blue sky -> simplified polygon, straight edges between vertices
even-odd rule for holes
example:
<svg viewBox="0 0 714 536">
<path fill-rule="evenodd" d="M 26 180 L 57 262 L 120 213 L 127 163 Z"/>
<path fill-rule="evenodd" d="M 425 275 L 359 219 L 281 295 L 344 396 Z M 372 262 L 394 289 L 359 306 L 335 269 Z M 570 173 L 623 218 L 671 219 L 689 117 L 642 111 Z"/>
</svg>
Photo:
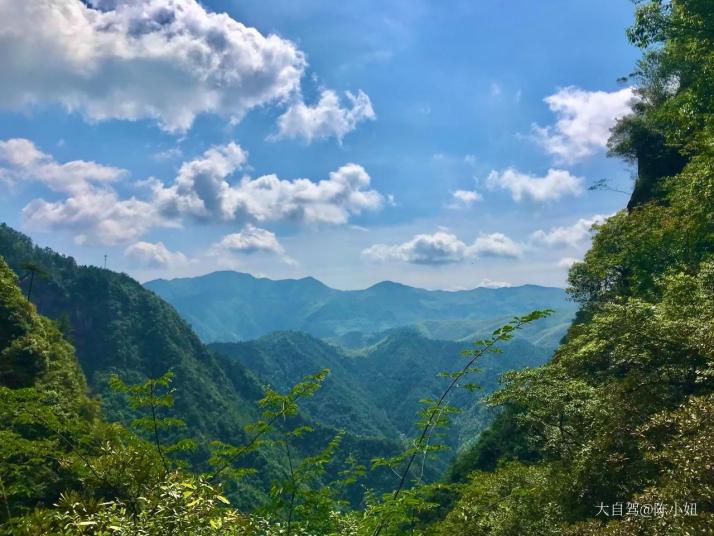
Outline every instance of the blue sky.
<svg viewBox="0 0 714 536">
<path fill-rule="evenodd" d="M 428 288 L 460 289 L 478 286 L 532 283 L 565 287 L 568 266 L 588 249 L 591 224 L 623 208 L 628 198 L 620 192 L 587 190 L 594 181 L 605 177 L 614 188 L 630 190 L 632 169 L 623 162 L 606 158 L 604 143 L 615 118 L 627 113 L 633 92 L 616 80 L 631 72 L 639 54 L 625 39 L 634 6 L 628 1 L 514 0 L 348 2 L 257 0 L 197 3 L 193 0 L 55 0 L 40 4 L 0 1 L 0 218 L 43 244 L 76 257 L 80 263 L 101 265 L 107 253 L 109 267 L 146 279 L 200 274 L 219 269 L 234 269 L 272 278 L 313 276 L 336 288 L 363 288 L 386 278 Z"/>
</svg>

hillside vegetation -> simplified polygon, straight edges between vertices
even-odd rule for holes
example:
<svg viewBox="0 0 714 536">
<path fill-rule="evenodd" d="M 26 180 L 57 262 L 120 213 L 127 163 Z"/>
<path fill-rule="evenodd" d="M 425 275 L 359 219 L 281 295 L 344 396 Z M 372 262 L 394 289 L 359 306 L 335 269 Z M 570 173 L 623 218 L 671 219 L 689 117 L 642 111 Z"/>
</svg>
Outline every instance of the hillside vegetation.
<svg viewBox="0 0 714 536">
<path fill-rule="evenodd" d="M 444 482 L 428 483 L 425 471 L 448 448 L 450 423 L 473 418 L 453 405 L 455 397 L 478 397 L 479 370 L 553 317 L 547 309 L 512 318 L 464 351 L 460 366 L 446 370 L 424 397 L 416 423 L 395 452 L 375 456 L 367 463 L 341 452 L 356 452 L 354 436 L 311 424 L 309 416 L 324 418 L 330 396 L 349 396 L 355 409 L 366 410 L 368 401 L 384 411 L 368 423 L 378 432 L 409 405 L 415 383 L 430 389 L 408 344 L 419 336 L 356 336 L 358 351 L 341 353 L 306 335 L 276 334 L 259 341 L 221 346 L 223 357 L 206 350 L 170 307 L 127 277 L 90 268 L 77 270 L 72 260 L 33 248 L 24 238 L 3 227 L 2 253 L 19 273 L 39 276 L 40 270 L 17 264 L 44 259 L 47 276 L 33 300 L 57 316 L 55 321 L 40 316 L 18 288 L 19 280 L 0 260 L 0 376 L 2 455 L 0 462 L 0 520 L 5 534 L 158 536 L 184 534 L 205 536 L 272 535 L 393 536 L 639 535 L 656 536 L 714 534 L 714 119 L 714 11 L 709 0 L 639 1 L 630 38 L 644 53 L 631 80 L 639 95 L 632 115 L 620 120 L 610 141 L 611 153 L 637 163 L 638 176 L 628 207 L 599 225 L 590 252 L 569 271 L 569 292 L 581 308 L 552 359 L 543 365 L 507 372 L 487 400 L 501 411 L 490 427 L 456 460 Z M 204 466 L 191 465 L 182 453 L 191 447 L 180 435 L 182 411 L 203 412 L 200 434 L 236 429 L 237 442 L 202 445 L 213 454 Z M 90 396 L 67 337 L 76 339 L 78 359 L 96 389 L 117 363 L 135 373 L 135 378 L 108 377 L 107 413 L 131 419 L 125 424 L 107 424 Z M 331 360 L 336 372 L 330 388 L 328 370 L 314 371 L 290 384 L 313 364 L 275 362 L 271 348 L 310 358 Z M 260 506 L 243 507 L 235 490 L 247 478 L 271 480 Z M 210 407 L 223 394 L 245 404 L 246 428 L 233 427 L 224 411 L 239 411 L 233 405 Z M 139 363 L 131 345 L 145 345 L 162 365 L 176 366 L 175 382 L 146 359 Z M 172 348 L 172 338 L 153 333 L 148 317 L 165 320 L 162 332 L 180 334 L 191 353 Z M 247 395 L 257 384 L 244 361 L 271 375 L 276 386 Z M 354 501 L 354 489 L 373 474 L 375 485 Z M 380 383 L 395 391 L 383 399 L 368 389 Z M 92 300 L 76 297 L 72 284 L 92 290 Z M 368 361 L 393 364 L 394 377 Z M 234 370 L 246 383 L 242 390 L 226 370 Z M 361 378 L 353 378 L 352 363 L 363 364 Z M 108 306 L 122 314 L 108 315 Z"/>
<path fill-rule="evenodd" d="M 599 226 L 590 252 L 570 270 L 570 294 L 582 305 L 577 319 L 550 363 L 543 367 L 506 374 L 503 388 L 490 399 L 507 409 L 470 453 L 466 454 L 452 477 L 460 479 L 473 470 L 460 492 L 461 498 L 434 533 L 447 535 L 564 534 L 714 534 L 714 366 L 714 76 L 714 9 L 706 0 L 679 0 L 671 2 L 641 2 L 629 36 L 645 52 L 631 81 L 637 84 L 639 97 L 634 114 L 618 122 L 610 142 L 612 154 L 633 160 L 639 172 L 629 207 Z"/>
<path fill-rule="evenodd" d="M 375 335 L 373 344 L 358 351 L 348 352 L 308 335 L 296 332 L 278 332 L 254 341 L 239 343 L 216 343 L 208 346 L 217 353 L 233 358 L 278 389 L 286 389 L 314 370 L 327 367 L 332 372 L 319 391 L 302 405 L 305 413 L 317 421 L 360 434 L 382 436 L 396 440 L 414 433 L 414 417 L 419 409 L 421 399 L 438 396 L 444 384 L 439 372 L 457 370 L 462 364 L 461 351 L 465 348 L 463 343 L 430 339 L 414 328 L 399 328 Z M 550 357 L 549 352 L 519 337 L 502 347 L 503 353 L 486 357 L 481 361 L 478 382 L 482 389 L 477 393 L 457 392 L 450 403 L 465 410 L 454 419 L 454 424 L 448 432 L 447 443 L 455 452 L 473 439 L 491 419 L 494 411 L 481 403 L 483 396 L 497 388 L 499 376 L 505 371 L 540 365 Z M 445 453 L 448 460 L 453 453 Z"/>
</svg>

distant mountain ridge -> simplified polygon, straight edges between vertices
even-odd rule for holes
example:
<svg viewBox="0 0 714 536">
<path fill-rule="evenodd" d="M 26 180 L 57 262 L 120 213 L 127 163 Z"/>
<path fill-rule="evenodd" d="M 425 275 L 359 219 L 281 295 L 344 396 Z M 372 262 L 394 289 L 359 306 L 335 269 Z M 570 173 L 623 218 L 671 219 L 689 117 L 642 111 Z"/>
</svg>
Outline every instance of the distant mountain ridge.
<svg viewBox="0 0 714 536">
<path fill-rule="evenodd" d="M 366 289 L 344 291 L 331 288 L 313 278 L 275 280 L 255 277 L 241 272 L 222 271 L 191 278 L 159 279 L 146 282 L 144 286 L 153 291 L 175 307 L 205 342 L 235 342 L 256 339 L 275 331 L 300 331 L 347 346 L 361 346 L 361 339 L 394 328 L 409 326 L 417 327 L 426 337 L 448 340 L 468 340 L 501 323 L 512 316 L 547 307 L 556 310 L 555 315 L 537 328 L 542 336 L 549 328 L 555 332 L 543 345 L 552 348 L 567 327 L 576 310 L 576 305 L 568 300 L 564 289 L 532 285 L 498 288 L 477 288 L 461 291 L 425 290 L 390 281 L 381 282 Z"/>
</svg>

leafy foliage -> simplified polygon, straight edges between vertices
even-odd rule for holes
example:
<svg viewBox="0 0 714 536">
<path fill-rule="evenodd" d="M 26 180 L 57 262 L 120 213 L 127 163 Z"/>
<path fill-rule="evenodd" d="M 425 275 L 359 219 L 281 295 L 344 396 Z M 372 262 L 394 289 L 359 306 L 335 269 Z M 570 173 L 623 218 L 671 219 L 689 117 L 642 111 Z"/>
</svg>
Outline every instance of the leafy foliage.
<svg viewBox="0 0 714 536">
<path fill-rule="evenodd" d="M 591 250 L 570 270 L 570 293 L 583 307 L 551 362 L 542 367 L 506 373 L 502 389 L 491 397 L 489 402 L 506 407 L 491 434 L 511 431 L 513 444 L 507 448 L 489 446 L 487 433 L 470 458 L 456 465 L 466 471 L 475 469 L 461 489 L 461 497 L 435 533 L 454 534 L 654 534 L 710 534 L 714 528 L 712 493 L 714 474 L 710 458 L 712 395 L 714 388 L 714 186 L 711 119 L 714 106 L 711 67 L 714 56 L 714 17 L 710 2 L 694 0 L 638 2 L 636 22 L 629 34 L 634 43 L 646 49 L 633 79 L 639 84 L 635 114 L 620 121 L 611 138 L 612 153 L 632 159 L 638 163 L 638 181 L 628 208 L 598 226 Z M 601 515 L 597 505 L 658 505 L 659 515 Z M 696 515 L 676 513 L 685 504 L 696 504 Z M 464 473 L 451 477 L 464 482 Z M 495 451 L 497 460 L 486 455 Z"/>
<path fill-rule="evenodd" d="M 640 98 L 633 116 L 622 119 L 612 134 L 611 152 L 638 161 L 638 182 L 627 209 L 600 225 L 591 250 L 570 272 L 570 292 L 582 309 L 549 363 L 504 374 L 501 388 L 486 399 L 501 410 L 491 429 L 480 436 L 451 469 L 449 483 L 424 484 L 423 466 L 450 444 L 446 426 L 459 417 L 454 392 L 470 394 L 476 386 L 469 378 L 500 343 L 513 344 L 515 330 L 546 315 L 540 310 L 497 329 L 467 353 L 464 366 L 443 372 L 440 392 L 425 392 L 415 437 L 406 430 L 402 452 L 375 458 L 371 466 L 393 472 L 393 492 L 366 491 L 361 508 L 353 508 L 344 496 L 368 469 L 357 456 L 338 457 L 351 435 L 306 420 L 300 406 L 329 381 L 324 370 L 292 385 L 293 369 L 282 370 L 284 384 L 261 393 L 236 357 L 242 352 L 271 362 L 261 348 L 243 346 L 231 358 L 208 353 L 171 310 L 125 277 L 76 267 L 72 260 L 39 250 L 2 227 L 0 243 L 16 270 L 28 259 L 47 273 L 30 295 L 48 311 L 68 313 L 77 342 L 79 359 L 96 387 L 111 373 L 109 363 L 121 364 L 124 380 L 110 380 L 120 394 L 104 393 L 109 412 L 133 422 L 134 431 L 101 422 L 69 346 L 55 323 L 38 315 L 17 286 L 17 278 L 0 262 L 0 489 L 2 530 L 8 534 L 104 535 L 108 534 L 309 535 L 634 535 L 711 534 L 714 529 L 714 182 L 712 73 L 714 15 L 708 0 L 639 1 L 630 39 L 645 51 L 634 77 Z M 182 468 L 169 451 L 176 438 L 174 408 L 205 435 L 217 424 L 200 424 L 196 411 L 231 427 L 213 445 L 211 474 L 199 475 Z M 271 477 L 267 501 L 256 512 L 231 506 L 235 483 L 254 476 Z M 366 359 L 366 354 L 335 358 L 339 392 L 358 398 L 375 376 L 349 383 L 350 367 L 341 358 Z M 410 350 L 408 342 L 359 336 L 382 358 Z M 601 515 L 603 505 L 660 505 L 659 515 Z M 252 392 L 249 418 L 225 420 L 221 413 L 246 396 L 238 384 Z M 405 359 L 391 365 L 406 374 L 418 365 Z M 675 515 L 683 504 L 696 505 L 697 512 Z M 171 367 L 175 375 L 176 395 L 164 373 Z M 396 377 L 377 378 L 391 388 L 400 385 Z M 222 399 L 224 386 L 232 395 L 214 409 L 209 405 Z M 158 331 L 147 328 L 146 318 L 157 319 Z M 128 397 L 129 411 L 119 410 L 121 397 Z M 392 296 L 405 291 L 388 285 Z M 156 351 L 155 361 L 141 359 Z"/>
</svg>

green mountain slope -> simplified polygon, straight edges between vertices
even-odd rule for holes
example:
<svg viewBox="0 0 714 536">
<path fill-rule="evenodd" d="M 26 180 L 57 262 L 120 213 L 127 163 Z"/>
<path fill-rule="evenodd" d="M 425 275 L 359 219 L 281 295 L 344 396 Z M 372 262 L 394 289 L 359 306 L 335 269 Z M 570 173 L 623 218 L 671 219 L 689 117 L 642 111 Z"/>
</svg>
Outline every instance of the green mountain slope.
<svg viewBox="0 0 714 536">
<path fill-rule="evenodd" d="M 116 372 L 129 381 L 135 382 L 147 377 L 157 377 L 171 369 L 175 374 L 175 383 L 180 387 L 176 400 L 176 409 L 189 423 L 194 434 L 203 439 L 218 437 L 240 442 L 243 438 L 242 425 L 256 416 L 255 402 L 263 391 L 246 369 L 232 367 L 230 375 L 220 366 L 219 359 L 208 351 L 188 326 L 167 303 L 126 275 L 94 267 L 78 266 L 73 259 L 33 245 L 30 239 L 4 225 L 0 225 L 0 254 L 20 277 L 27 275 L 26 263 L 37 265 L 42 274 L 35 277 L 31 299 L 41 313 L 51 318 L 68 320 L 70 337 L 76 348 L 77 356 L 91 387 L 103 395 L 106 410 L 111 419 L 122 419 L 121 411 L 105 387 L 108 373 Z M 24 277 L 23 287 L 26 291 L 30 278 Z"/>
<path fill-rule="evenodd" d="M 209 342 L 232 342 L 257 338 L 274 331 L 296 330 L 343 344 L 358 341 L 362 334 L 375 334 L 393 328 L 419 324 L 430 337 L 448 340 L 469 339 L 483 328 L 484 320 L 495 326 L 517 314 L 522 314 L 539 307 L 550 307 L 558 312 L 548 325 L 565 324 L 571 320 L 576 308 L 561 289 L 527 285 L 519 287 L 494 289 L 484 288 L 454 292 L 424 290 L 392 282 L 383 282 L 364 290 L 342 291 L 332 289 L 312 278 L 275 281 L 235 272 L 216 272 L 199 277 L 148 281 L 145 285 L 173 305 L 192 326 L 203 340 Z"/>
<path fill-rule="evenodd" d="M 369 346 L 358 351 L 346 351 L 306 334 L 294 332 L 277 332 L 254 341 L 238 343 L 213 343 L 209 348 L 236 360 L 276 387 L 283 388 L 296 382 L 309 371 L 325 367 L 330 368 L 331 374 L 322 389 L 304 405 L 305 412 L 316 420 L 363 435 L 378 434 L 395 440 L 413 435 L 415 418 L 421 399 L 435 396 L 443 390 L 446 379 L 438 376 L 442 371 L 453 371 L 462 366 L 461 350 L 468 346 L 463 343 L 430 339 L 414 328 L 399 328 L 375 335 Z M 448 443 L 455 449 L 471 441 L 492 416 L 478 401 L 497 386 L 499 377 L 504 371 L 543 364 L 550 355 L 548 350 L 535 346 L 523 339 L 515 339 L 503 347 L 503 353 L 490 355 L 484 361 L 478 378 L 484 389 L 479 393 L 458 392 L 452 403 L 465 409 L 458 417 Z"/>
<path fill-rule="evenodd" d="M 37 267 L 30 299 L 44 315 L 58 320 L 76 348 L 76 355 L 93 392 L 101 395 L 103 412 L 109 421 L 128 422 L 132 416 L 123 397 L 115 394 L 108 387 L 109 374 L 116 373 L 129 383 L 142 382 L 148 377 L 158 377 L 170 369 L 174 374 L 173 385 L 176 389 L 174 410 L 187 424 L 187 431 L 200 447 L 192 459 L 201 466 L 207 458 L 210 441 L 217 440 L 236 445 L 245 444 L 249 437 L 242 427 L 258 418 L 260 410 L 257 403 L 264 393 L 264 381 L 260 380 L 239 361 L 210 351 L 169 304 L 128 276 L 95 267 L 78 266 L 73 259 L 35 246 L 29 238 L 0 223 L 0 254 L 21 278 L 23 291 L 29 291 L 28 264 Z M 259 453 L 251 462 L 262 469 L 249 477 L 247 486 L 241 491 L 241 505 L 254 505 L 265 497 L 256 490 L 269 491 L 272 480 L 285 473 L 284 454 Z M 343 457 L 353 455 L 362 463 L 369 463 L 370 458 L 395 452 L 397 443 L 387 440 L 376 428 L 369 433 L 349 434 L 343 441 Z M 307 454 L 324 445 L 339 431 L 328 422 L 310 422 L 315 430 L 300 442 L 298 455 Z M 313 374 L 323 368 L 317 358 L 303 368 L 303 374 L 295 376 L 295 384 L 306 374 Z M 370 484 L 379 488 L 382 484 L 383 474 L 370 475 Z M 363 409 L 358 407 L 351 410 L 357 416 Z M 345 409 L 351 401 L 342 401 Z M 278 386 L 287 389 L 288 385 L 284 383 Z"/>
<path fill-rule="evenodd" d="M 18 279 L 0 257 L 0 478 L 3 506 L 0 510 L 0 532 L 11 517 L 40 505 L 49 505 L 58 500 L 61 491 L 81 489 L 86 470 L 82 465 L 76 444 L 98 439 L 93 433 L 98 405 L 89 398 L 86 381 L 76 360 L 72 346 L 65 340 L 54 322 L 37 314 L 35 308 L 25 299 L 17 285 Z"/>
</svg>

